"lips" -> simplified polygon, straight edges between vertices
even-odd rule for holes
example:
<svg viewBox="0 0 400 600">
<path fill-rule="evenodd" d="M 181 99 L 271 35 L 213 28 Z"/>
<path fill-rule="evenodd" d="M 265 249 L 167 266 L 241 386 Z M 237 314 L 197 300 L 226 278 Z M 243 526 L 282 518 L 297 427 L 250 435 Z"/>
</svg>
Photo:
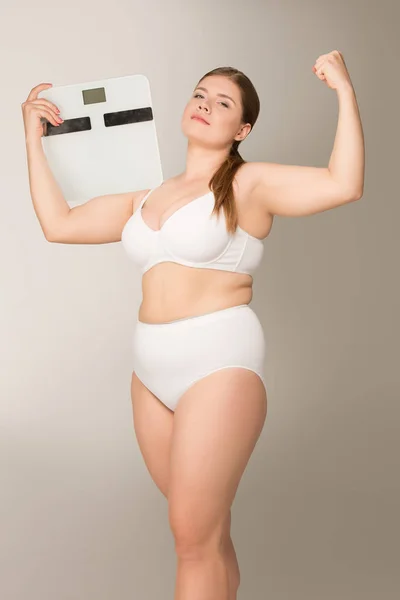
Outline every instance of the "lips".
<svg viewBox="0 0 400 600">
<path fill-rule="evenodd" d="M 193 119 L 198 120 L 204 123 L 209 125 L 209 124 L 206 120 L 201 117 L 197 115 L 193 115 L 192 118 Z"/>
</svg>

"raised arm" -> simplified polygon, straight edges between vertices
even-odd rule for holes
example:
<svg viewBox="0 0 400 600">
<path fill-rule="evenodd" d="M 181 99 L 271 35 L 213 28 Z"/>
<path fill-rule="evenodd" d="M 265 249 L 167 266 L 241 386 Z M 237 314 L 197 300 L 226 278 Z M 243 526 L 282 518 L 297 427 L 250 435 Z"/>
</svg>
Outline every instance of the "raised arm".
<svg viewBox="0 0 400 600">
<path fill-rule="evenodd" d="M 122 229 L 134 210 L 136 199 L 142 197 L 146 190 L 131 192 L 111 194 L 95 197 L 85 203 L 71 209 L 63 196 L 62 192 L 52 173 L 42 146 L 41 138 L 43 134 L 42 120 L 46 120 L 57 126 L 61 120 L 58 108 L 51 102 L 38 96 L 41 90 L 48 88 L 52 84 L 40 84 L 32 89 L 26 101 L 22 105 L 28 166 L 30 191 L 34 209 L 46 239 L 51 242 L 85 244 L 98 244 L 116 242 L 121 240 Z"/>
<path fill-rule="evenodd" d="M 34 209 L 46 239 L 50 242 L 73 244 L 100 244 L 116 242 L 120 241 L 123 227 L 133 212 L 136 199 L 144 194 L 146 190 L 132 192 L 111 194 L 94 197 L 83 204 L 70 208 L 63 195 L 50 169 L 40 141 L 36 139 L 36 143 L 27 142 L 27 146 L 31 193 Z"/>
<path fill-rule="evenodd" d="M 319 213 L 359 199 L 363 196 L 365 151 L 363 132 L 356 97 L 341 54 L 335 51 L 328 55 L 324 55 L 317 60 L 314 72 L 333 89 L 337 92 L 339 107 L 338 125 L 333 149 L 328 166 L 324 167 L 303 166 L 256 162 L 247 164 L 249 175 L 253 184 L 253 192 L 270 214 L 281 216 L 304 216 Z"/>
</svg>

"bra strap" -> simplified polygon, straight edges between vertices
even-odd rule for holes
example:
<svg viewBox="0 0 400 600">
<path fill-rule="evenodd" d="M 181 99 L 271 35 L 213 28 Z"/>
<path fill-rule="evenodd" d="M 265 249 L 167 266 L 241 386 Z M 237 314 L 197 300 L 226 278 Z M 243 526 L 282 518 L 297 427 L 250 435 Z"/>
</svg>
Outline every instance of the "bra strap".
<svg viewBox="0 0 400 600">
<path fill-rule="evenodd" d="M 141 209 L 144 203 L 151 193 L 155 188 L 153 188 L 149 190 L 145 195 L 140 203 L 139 208 L 140 209 Z"/>
</svg>

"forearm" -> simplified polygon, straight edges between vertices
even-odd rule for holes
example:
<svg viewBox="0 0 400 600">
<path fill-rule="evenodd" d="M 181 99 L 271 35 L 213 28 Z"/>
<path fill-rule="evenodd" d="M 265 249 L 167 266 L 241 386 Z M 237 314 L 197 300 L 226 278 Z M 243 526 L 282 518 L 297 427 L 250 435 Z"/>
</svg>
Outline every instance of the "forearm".
<svg viewBox="0 0 400 600">
<path fill-rule="evenodd" d="M 352 85 L 347 86 L 337 90 L 339 106 L 338 122 L 334 145 L 328 167 L 332 176 L 351 197 L 355 197 L 362 196 L 364 184 L 365 152 L 363 131 L 355 93 Z"/>
<path fill-rule="evenodd" d="M 70 209 L 51 171 L 40 139 L 26 140 L 26 147 L 28 167 L 30 191 L 34 209 L 44 234 L 47 239 L 61 220 L 69 213 Z"/>
</svg>

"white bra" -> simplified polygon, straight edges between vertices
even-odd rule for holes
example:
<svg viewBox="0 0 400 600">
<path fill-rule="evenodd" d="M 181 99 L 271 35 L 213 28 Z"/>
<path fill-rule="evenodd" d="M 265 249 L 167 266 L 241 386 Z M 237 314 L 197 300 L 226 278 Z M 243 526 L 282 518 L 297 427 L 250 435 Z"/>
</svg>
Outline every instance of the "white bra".
<svg viewBox="0 0 400 600">
<path fill-rule="evenodd" d="M 152 229 L 144 221 L 142 215 L 142 207 L 154 188 L 145 195 L 137 209 L 125 224 L 121 237 L 122 244 L 127 254 L 138 266 L 143 274 L 155 265 L 164 262 L 172 262 L 192 267 L 222 270 L 250 274 L 259 266 L 264 252 L 263 240 L 250 235 L 238 226 L 234 234 L 227 232 L 224 212 L 222 208 L 219 215 L 211 214 L 215 203 L 214 193 L 211 191 L 180 207 L 167 218 L 159 230 Z"/>
</svg>

